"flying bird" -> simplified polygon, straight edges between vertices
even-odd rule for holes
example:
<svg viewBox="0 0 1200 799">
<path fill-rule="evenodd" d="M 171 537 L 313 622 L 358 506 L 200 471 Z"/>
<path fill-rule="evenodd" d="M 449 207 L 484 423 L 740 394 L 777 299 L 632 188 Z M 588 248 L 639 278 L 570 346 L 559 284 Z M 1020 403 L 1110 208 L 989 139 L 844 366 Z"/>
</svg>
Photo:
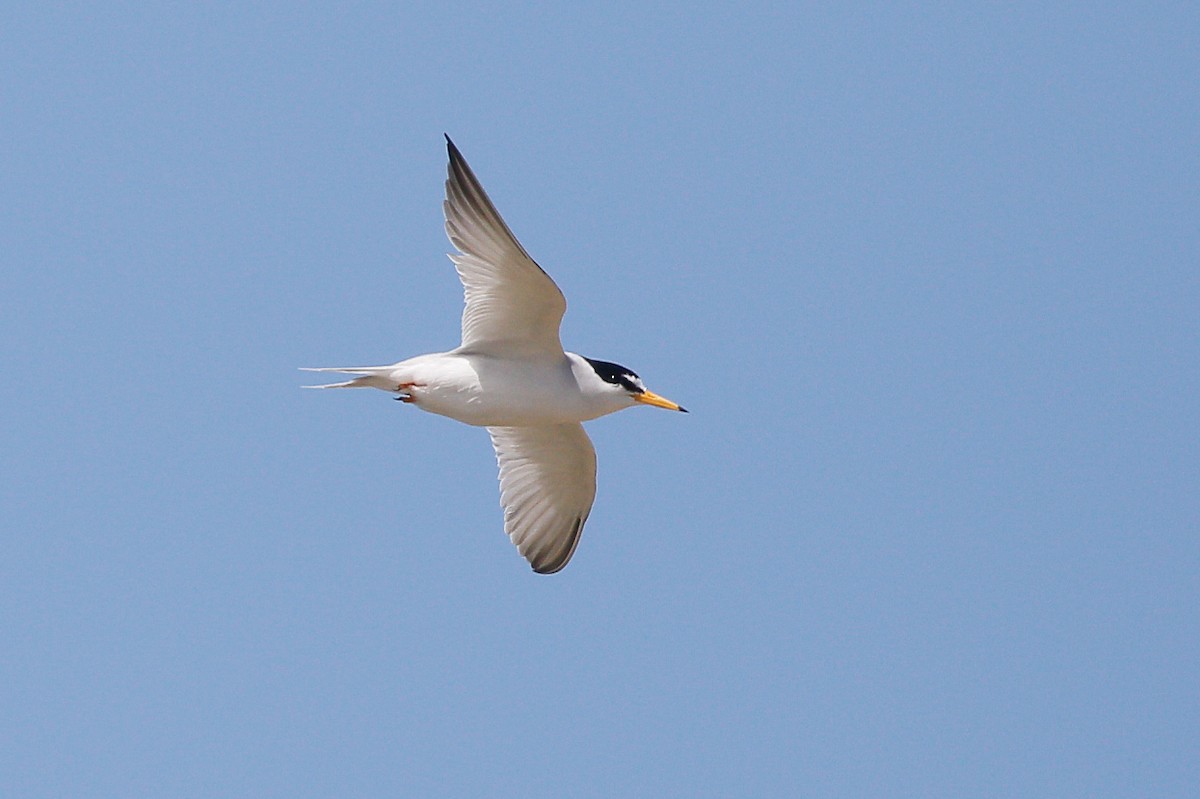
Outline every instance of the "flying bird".
<svg viewBox="0 0 1200 799">
<path fill-rule="evenodd" d="M 418 408 L 489 430 L 498 463 L 505 532 L 537 573 L 559 572 L 572 558 L 596 493 L 596 455 L 582 423 L 638 404 L 685 412 L 679 405 L 648 390 L 635 372 L 617 364 L 565 352 L 558 331 L 567 306 L 563 293 L 545 271 L 529 256 L 502 218 L 455 144 L 446 136 L 449 164 L 443 203 L 446 233 L 457 252 L 450 255 L 465 290 L 461 345 L 447 352 L 421 355 L 386 366 L 314 368 L 306 370 L 356 375 L 352 380 L 310 388 L 379 388 Z"/>
</svg>

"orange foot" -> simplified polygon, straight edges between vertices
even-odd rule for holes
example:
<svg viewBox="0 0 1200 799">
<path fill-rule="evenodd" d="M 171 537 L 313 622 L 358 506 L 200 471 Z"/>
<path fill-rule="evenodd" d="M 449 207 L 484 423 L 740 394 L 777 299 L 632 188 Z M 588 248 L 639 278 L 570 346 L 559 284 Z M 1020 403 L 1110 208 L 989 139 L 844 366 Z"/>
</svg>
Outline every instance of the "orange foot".
<svg viewBox="0 0 1200 799">
<path fill-rule="evenodd" d="M 419 387 L 423 385 L 415 382 L 399 383 L 395 390 L 399 395 L 394 399 L 406 403 L 412 403 L 415 401 L 411 394 L 412 387 Z"/>
</svg>

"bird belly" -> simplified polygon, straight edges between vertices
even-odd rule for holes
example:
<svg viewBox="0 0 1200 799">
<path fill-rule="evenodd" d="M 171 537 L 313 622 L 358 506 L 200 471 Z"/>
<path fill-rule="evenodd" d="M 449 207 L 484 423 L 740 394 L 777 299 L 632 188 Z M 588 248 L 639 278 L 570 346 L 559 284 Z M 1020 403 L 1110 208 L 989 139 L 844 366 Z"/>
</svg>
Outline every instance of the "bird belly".
<svg viewBox="0 0 1200 799">
<path fill-rule="evenodd" d="M 576 422 L 596 417 L 588 409 L 566 362 L 562 364 L 446 354 L 435 361 L 418 364 L 400 381 L 413 384 L 405 390 L 415 405 L 423 410 L 477 426 L 527 426 Z"/>
</svg>

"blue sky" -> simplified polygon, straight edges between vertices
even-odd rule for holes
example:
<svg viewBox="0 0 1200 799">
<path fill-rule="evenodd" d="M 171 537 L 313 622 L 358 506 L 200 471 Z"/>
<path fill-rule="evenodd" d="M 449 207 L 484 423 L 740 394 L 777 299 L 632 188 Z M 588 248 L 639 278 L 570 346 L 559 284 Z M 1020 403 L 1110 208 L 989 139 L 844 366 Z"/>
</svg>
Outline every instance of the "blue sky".
<svg viewBox="0 0 1200 799">
<path fill-rule="evenodd" d="M 2 221 L 0 443 L 0 794 L 17 797 L 636 796 L 1188 796 L 1200 780 L 1200 541 L 1200 111 L 1200 15 L 1193 4 L 610 4 L 589 8 L 413 3 L 9 7 L 0 26 L 0 217 Z M 626 364 L 692 414 L 633 409 L 589 424 L 600 462 L 598 500 L 573 563 L 555 577 L 535 576 L 505 538 L 487 434 L 365 392 L 303 392 L 297 366 L 388 362 L 457 344 L 461 296 L 442 229 L 443 131 L 453 136 L 519 237 L 569 297 L 562 338 L 573 351 Z"/>
</svg>

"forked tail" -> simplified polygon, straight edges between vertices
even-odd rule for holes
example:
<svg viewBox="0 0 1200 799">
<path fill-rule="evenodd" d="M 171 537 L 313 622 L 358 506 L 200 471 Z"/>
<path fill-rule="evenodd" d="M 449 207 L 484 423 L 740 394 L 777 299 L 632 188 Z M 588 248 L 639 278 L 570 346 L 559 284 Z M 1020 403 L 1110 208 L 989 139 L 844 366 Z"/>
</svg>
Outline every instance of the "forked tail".
<svg viewBox="0 0 1200 799">
<path fill-rule="evenodd" d="M 373 366 L 369 367 L 301 367 L 301 371 L 320 372 L 329 372 L 358 375 L 355 379 L 343 382 L 328 384 L 303 386 L 303 388 L 319 389 L 334 388 L 377 388 L 387 391 L 395 390 L 396 386 L 388 374 L 393 370 L 394 366 Z"/>
</svg>

